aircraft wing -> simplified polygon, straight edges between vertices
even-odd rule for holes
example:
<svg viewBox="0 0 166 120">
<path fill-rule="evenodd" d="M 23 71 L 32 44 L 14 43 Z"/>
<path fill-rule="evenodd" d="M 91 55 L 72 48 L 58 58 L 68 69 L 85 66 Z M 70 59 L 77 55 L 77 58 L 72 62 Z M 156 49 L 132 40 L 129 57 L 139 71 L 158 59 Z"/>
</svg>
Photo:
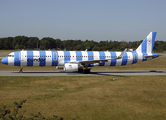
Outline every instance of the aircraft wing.
<svg viewBox="0 0 166 120">
<path fill-rule="evenodd" d="M 124 55 L 127 50 L 127 47 L 117 58 L 111 59 L 106 59 L 94 60 L 80 61 L 74 61 L 72 62 L 72 61 L 68 63 L 72 63 L 78 64 L 80 63 L 83 64 L 87 64 L 85 65 L 89 64 L 98 63 L 104 62 L 108 62 L 108 60 L 112 60 L 121 59 Z"/>
</svg>

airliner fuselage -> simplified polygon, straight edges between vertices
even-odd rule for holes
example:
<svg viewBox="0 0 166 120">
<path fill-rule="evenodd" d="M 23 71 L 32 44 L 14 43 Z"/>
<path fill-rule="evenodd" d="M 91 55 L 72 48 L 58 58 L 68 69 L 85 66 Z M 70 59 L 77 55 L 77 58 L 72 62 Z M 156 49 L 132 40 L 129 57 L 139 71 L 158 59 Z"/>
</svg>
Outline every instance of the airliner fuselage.
<svg viewBox="0 0 166 120">
<path fill-rule="evenodd" d="M 28 51 L 24 50 L 10 53 L 9 55 L 1 60 L 1 62 L 7 65 L 18 66 L 20 66 L 22 72 L 22 67 L 25 66 L 57 66 L 57 68 L 61 68 L 65 70 L 66 71 L 83 71 L 84 69 L 89 72 L 91 71 L 87 68 L 89 67 L 98 66 L 120 66 L 132 64 L 152 59 L 158 57 L 158 55 L 152 53 L 153 48 L 156 35 L 156 32 L 151 32 L 147 37 L 135 51 L 131 52 L 126 52 L 126 49 L 122 52 L 99 51 Z"/>
</svg>

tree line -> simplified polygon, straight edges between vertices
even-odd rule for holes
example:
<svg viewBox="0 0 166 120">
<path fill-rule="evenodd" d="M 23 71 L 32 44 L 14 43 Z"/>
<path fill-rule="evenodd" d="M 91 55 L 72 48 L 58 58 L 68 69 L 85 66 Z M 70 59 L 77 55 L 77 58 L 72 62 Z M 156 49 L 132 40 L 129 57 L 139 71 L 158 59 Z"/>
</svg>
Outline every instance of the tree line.
<svg viewBox="0 0 166 120">
<path fill-rule="evenodd" d="M 48 37 L 45 37 L 40 40 L 38 37 L 33 37 L 19 36 L 15 36 L 17 37 L 12 37 L 0 38 L 0 50 L 11 50 L 18 49 L 31 50 L 35 49 L 46 50 L 50 49 L 55 50 L 77 50 L 79 51 L 88 49 L 90 51 L 107 51 L 105 50 L 112 51 L 122 51 L 126 48 L 131 48 L 135 49 L 140 45 L 143 40 L 137 41 L 128 41 L 130 42 L 122 41 L 114 41 L 110 40 L 97 42 L 92 40 L 84 40 L 86 41 L 78 40 L 66 40 L 56 39 Z M 157 40 L 155 43 L 154 47 L 154 51 L 157 52 L 159 52 L 166 51 L 166 41 L 161 41 Z"/>
</svg>

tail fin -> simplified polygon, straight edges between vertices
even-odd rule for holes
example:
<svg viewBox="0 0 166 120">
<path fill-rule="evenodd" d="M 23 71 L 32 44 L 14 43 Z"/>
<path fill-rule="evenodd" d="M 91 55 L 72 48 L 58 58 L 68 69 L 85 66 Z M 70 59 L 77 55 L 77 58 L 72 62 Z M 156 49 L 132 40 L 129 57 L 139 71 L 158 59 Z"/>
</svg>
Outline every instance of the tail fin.
<svg viewBox="0 0 166 120">
<path fill-rule="evenodd" d="M 150 32 L 149 34 L 145 39 L 136 50 L 137 52 L 146 53 L 152 53 L 155 40 L 157 32 Z"/>
</svg>

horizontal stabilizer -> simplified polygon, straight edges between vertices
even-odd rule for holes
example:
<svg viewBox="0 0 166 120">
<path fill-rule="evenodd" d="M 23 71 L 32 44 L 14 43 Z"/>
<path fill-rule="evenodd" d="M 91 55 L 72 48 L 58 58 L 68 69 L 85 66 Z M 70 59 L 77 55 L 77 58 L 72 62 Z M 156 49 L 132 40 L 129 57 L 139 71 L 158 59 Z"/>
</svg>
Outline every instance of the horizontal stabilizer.
<svg viewBox="0 0 166 120">
<path fill-rule="evenodd" d="M 159 55 L 155 54 L 157 55 L 144 55 L 145 60 L 146 59 L 154 57 L 159 57 Z"/>
</svg>

